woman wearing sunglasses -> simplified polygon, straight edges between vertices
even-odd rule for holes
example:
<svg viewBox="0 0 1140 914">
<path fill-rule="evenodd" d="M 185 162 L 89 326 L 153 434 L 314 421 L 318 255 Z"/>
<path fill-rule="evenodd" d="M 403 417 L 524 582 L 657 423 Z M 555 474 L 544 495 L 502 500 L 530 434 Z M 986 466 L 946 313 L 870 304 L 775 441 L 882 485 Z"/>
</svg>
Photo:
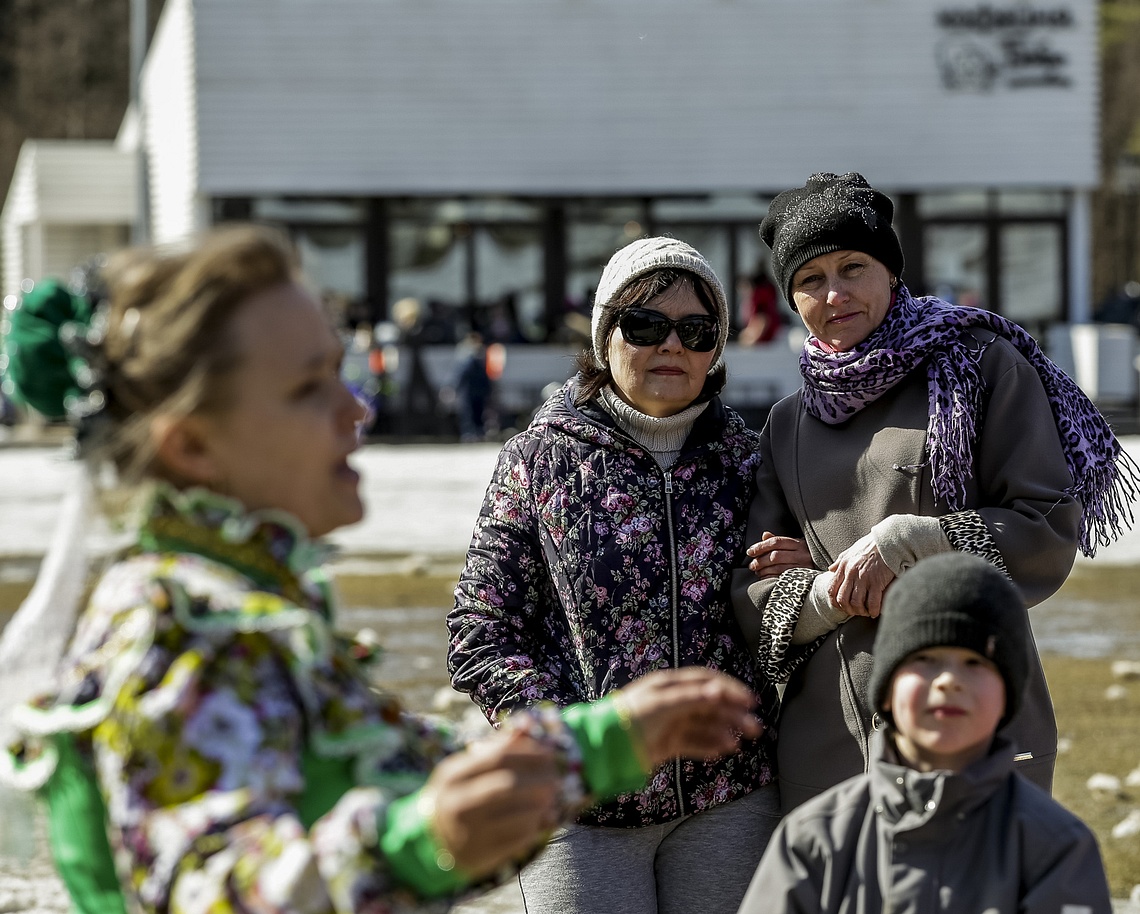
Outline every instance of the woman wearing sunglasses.
<svg viewBox="0 0 1140 914">
<path fill-rule="evenodd" d="M 739 752 L 715 762 L 670 761 L 658 767 L 646 788 L 589 809 L 574 825 L 555 834 L 550 848 L 519 877 L 528 912 L 735 912 L 775 822 L 778 805 L 772 765 L 775 700 L 772 684 L 758 680 L 726 595 L 734 560 L 742 554 L 759 438 L 717 396 L 726 376 L 721 357 L 729 329 L 724 289 L 706 259 L 689 245 L 669 237 L 638 240 L 615 253 L 602 273 L 592 313 L 593 346 L 579 357 L 578 374 L 540 409 L 530 427 L 505 445 L 484 501 L 450 618 L 449 666 L 455 687 L 470 694 L 495 724 L 521 708 L 546 701 L 562 706 L 599 698 L 656 669 L 700 666 L 725 671 L 751 685 L 761 699 L 758 715 L 767 728 L 759 739 L 744 741 Z"/>
</svg>

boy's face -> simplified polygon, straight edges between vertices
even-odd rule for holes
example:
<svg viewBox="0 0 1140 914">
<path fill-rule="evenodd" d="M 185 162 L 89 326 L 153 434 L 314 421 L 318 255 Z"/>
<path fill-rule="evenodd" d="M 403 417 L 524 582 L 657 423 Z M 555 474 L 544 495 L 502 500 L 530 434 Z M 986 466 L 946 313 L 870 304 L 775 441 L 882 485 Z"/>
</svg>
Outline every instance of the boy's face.
<svg viewBox="0 0 1140 914">
<path fill-rule="evenodd" d="M 1005 709 L 1005 688 L 1003 679 L 993 663 L 972 650 L 954 647 L 932 647 L 911 653 L 894 673 L 889 694 L 889 707 L 894 719 L 896 748 L 907 764 L 920 771 L 947 770 L 957 772 L 988 752 L 994 733 Z"/>
</svg>

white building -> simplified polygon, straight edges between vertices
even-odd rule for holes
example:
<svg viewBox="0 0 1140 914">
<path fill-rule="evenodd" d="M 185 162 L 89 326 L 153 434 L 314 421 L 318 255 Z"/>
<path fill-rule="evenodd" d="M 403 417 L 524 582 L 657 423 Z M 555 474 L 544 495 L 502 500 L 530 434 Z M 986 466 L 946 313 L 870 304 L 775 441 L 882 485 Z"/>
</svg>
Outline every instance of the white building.
<svg viewBox="0 0 1140 914">
<path fill-rule="evenodd" d="M 4 293 L 14 293 L 23 279 L 53 275 L 66 277 L 71 269 L 94 254 L 126 244 L 130 226 L 136 216 L 136 155 L 109 142 L 89 141 L 33 141 L 23 143 L 0 218 L 0 245 L 3 251 Z"/>
<path fill-rule="evenodd" d="M 168 0 L 143 72 L 143 114 L 150 234 L 157 242 L 177 239 L 218 221 L 246 217 L 285 225 L 299 245 L 308 272 L 322 288 L 364 302 L 372 317 L 383 316 L 394 300 L 413 295 L 466 318 L 514 309 L 524 336 L 543 339 L 561 323 L 568 307 L 585 303 L 607 257 L 624 240 L 645 233 L 673 232 L 704 251 L 725 280 L 750 273 L 764 257 L 756 230 L 771 196 L 818 171 L 858 171 L 894 197 L 910 286 L 993 307 L 1037 332 L 1056 321 L 1083 322 L 1090 313 L 1089 193 L 1098 181 L 1097 5 L 1094 0 L 290 0 Z M 122 152 L 119 171 L 83 170 L 90 190 L 64 192 L 64 210 L 47 206 L 65 177 L 29 179 L 49 144 L 27 144 L 4 208 L 4 293 L 57 263 L 36 253 L 54 225 L 103 225 L 79 205 L 84 194 L 117 196 L 122 233 L 134 212 L 133 184 Z"/>
</svg>

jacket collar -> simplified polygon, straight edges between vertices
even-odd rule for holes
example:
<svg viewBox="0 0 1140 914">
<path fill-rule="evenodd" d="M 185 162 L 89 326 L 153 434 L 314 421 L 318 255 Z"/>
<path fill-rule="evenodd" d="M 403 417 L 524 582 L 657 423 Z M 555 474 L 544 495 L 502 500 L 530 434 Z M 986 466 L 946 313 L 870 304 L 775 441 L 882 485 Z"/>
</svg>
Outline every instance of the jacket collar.
<svg viewBox="0 0 1140 914">
<path fill-rule="evenodd" d="M 196 554 L 233 568 L 267 590 L 283 594 L 301 603 L 302 580 L 328 560 L 332 547 L 311 539 L 299 521 L 285 511 L 247 511 L 240 502 L 203 488 L 178 490 L 166 484 L 157 484 L 144 510 L 136 542 L 136 550 L 143 552 Z"/>
<path fill-rule="evenodd" d="M 946 771 L 921 772 L 900 763 L 893 747 L 883 731 L 877 731 L 873 736 L 872 753 L 873 762 L 870 769 L 871 793 L 876 812 L 887 826 L 900 831 L 909 830 L 967 815 L 985 803 L 1006 780 L 1013 769 L 1015 745 L 1004 737 L 996 736 L 989 753 L 957 773 Z"/>
<path fill-rule="evenodd" d="M 623 432 L 609 413 L 594 398 L 579 406 L 574 403 L 580 379 L 576 376 L 570 380 L 537 411 L 530 428 L 553 427 L 598 446 L 619 450 L 641 447 Z M 725 446 L 724 438 L 745 430 L 743 420 L 726 408 L 718 396 L 709 400 L 709 406 L 696 420 L 682 451 L 682 459 L 693 451 L 706 448 L 713 451 Z"/>
</svg>

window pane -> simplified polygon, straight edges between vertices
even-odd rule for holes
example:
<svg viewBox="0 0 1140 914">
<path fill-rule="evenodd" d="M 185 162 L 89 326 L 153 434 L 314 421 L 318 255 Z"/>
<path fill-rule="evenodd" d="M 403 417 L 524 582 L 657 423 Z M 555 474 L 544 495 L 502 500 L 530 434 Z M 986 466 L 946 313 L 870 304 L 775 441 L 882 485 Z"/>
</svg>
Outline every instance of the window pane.
<svg viewBox="0 0 1140 914">
<path fill-rule="evenodd" d="M 998 194 L 998 209 L 1000 213 L 1013 215 L 1020 214 L 1034 215 L 1041 214 L 1052 214 L 1063 215 L 1066 211 L 1066 194 L 1062 191 L 1028 191 L 1003 191 Z"/>
<path fill-rule="evenodd" d="M 633 202 L 575 202 L 567 205 L 567 236 L 568 260 L 567 295 L 576 307 L 584 308 L 587 315 L 603 268 L 615 251 L 626 244 L 645 234 L 643 207 Z"/>
<path fill-rule="evenodd" d="M 709 262 L 725 289 L 726 297 L 731 299 L 731 287 L 734 279 L 731 273 L 731 263 L 729 249 L 731 238 L 731 227 L 721 225 L 680 225 L 660 224 L 657 229 L 661 234 L 671 236 L 689 244 L 700 252 Z"/>
<path fill-rule="evenodd" d="M 295 230 L 293 236 L 301 261 L 302 270 L 309 281 L 324 297 L 334 296 L 358 299 L 364 295 L 364 242 L 361 230 L 342 228 L 303 228 Z"/>
<path fill-rule="evenodd" d="M 1062 319 L 1062 237 L 1061 226 L 1054 224 L 1003 225 L 1001 232 L 1001 311 L 1003 315 L 1033 331 L 1033 324 Z"/>
<path fill-rule="evenodd" d="M 657 198 L 652 203 L 653 216 L 658 222 L 707 220 L 726 221 L 754 220 L 758 224 L 766 215 L 770 198 L 753 194 L 729 194 L 725 193 L 696 198 Z"/>
<path fill-rule="evenodd" d="M 364 219 L 364 203 L 358 200 L 292 199 L 264 197 L 253 200 L 253 215 L 256 220 L 286 222 L 358 222 Z"/>
<path fill-rule="evenodd" d="M 436 216 L 440 221 L 457 222 L 537 222 L 541 216 L 540 208 L 532 203 L 507 197 L 480 197 L 480 198 L 444 201 L 439 204 Z"/>
<path fill-rule="evenodd" d="M 933 217 L 947 215 L 981 215 L 986 213 L 988 206 L 987 192 L 983 190 L 965 190 L 945 192 L 920 194 L 918 200 L 918 213 L 924 217 Z"/>
<path fill-rule="evenodd" d="M 986 235 L 983 225 L 956 225 L 952 226 L 928 225 L 924 233 L 925 280 L 927 288 L 940 298 L 966 305 L 988 307 L 985 298 Z"/>
<path fill-rule="evenodd" d="M 390 293 L 392 302 L 409 297 L 425 302 L 434 302 L 457 308 L 465 303 L 465 254 L 463 241 L 450 225 L 405 219 L 392 219 L 390 235 L 391 251 Z"/>
<path fill-rule="evenodd" d="M 543 255 L 541 231 L 538 225 L 508 224 L 475 227 L 477 295 L 481 313 L 477 318 L 488 341 L 511 343 L 540 339 L 543 331 Z"/>
</svg>

